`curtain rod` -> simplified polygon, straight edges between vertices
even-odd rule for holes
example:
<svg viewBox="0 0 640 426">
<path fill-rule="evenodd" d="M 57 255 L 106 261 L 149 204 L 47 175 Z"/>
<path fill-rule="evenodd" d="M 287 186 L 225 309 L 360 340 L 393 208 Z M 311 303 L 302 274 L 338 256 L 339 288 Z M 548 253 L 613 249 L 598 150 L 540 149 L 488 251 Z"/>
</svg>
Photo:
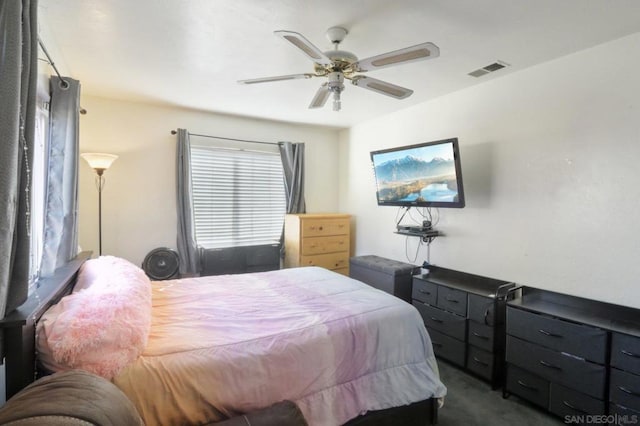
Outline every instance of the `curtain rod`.
<svg viewBox="0 0 640 426">
<path fill-rule="evenodd" d="M 208 135 L 198 134 L 187 132 L 191 136 L 196 136 L 208 138 L 213 138 L 232 141 L 243 142 L 260 144 L 277 145 L 279 144 L 276 142 L 268 142 L 258 141 L 239 139 L 223 137 Z M 171 130 L 171 134 L 173 135 L 177 134 L 177 130 Z"/>
<path fill-rule="evenodd" d="M 62 82 L 62 87 L 66 89 L 69 85 L 69 83 L 65 80 L 63 79 L 59 71 L 48 52 L 44 44 L 40 38 L 38 38 L 38 44 L 39 44 L 48 60 L 49 65 L 53 68 L 58 77 Z"/>
<path fill-rule="evenodd" d="M 42 49 L 47 59 L 48 64 L 53 68 L 56 74 L 61 81 L 61 86 L 64 90 L 69 87 L 69 84 L 61 75 L 44 44 L 38 36 L 38 44 Z M 86 109 L 80 107 L 79 113 L 83 115 L 87 113 Z"/>
</svg>

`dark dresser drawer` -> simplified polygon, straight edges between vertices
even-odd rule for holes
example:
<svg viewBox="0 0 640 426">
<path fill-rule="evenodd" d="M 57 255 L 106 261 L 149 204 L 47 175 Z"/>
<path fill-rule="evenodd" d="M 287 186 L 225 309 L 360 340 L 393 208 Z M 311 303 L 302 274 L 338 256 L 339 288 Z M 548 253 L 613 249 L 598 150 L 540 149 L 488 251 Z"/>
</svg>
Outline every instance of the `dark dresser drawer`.
<svg viewBox="0 0 640 426">
<path fill-rule="evenodd" d="M 465 343 L 437 331 L 433 329 L 427 328 L 429 334 L 432 342 L 434 352 L 436 356 L 446 359 L 460 366 L 464 367 L 465 363 Z"/>
<path fill-rule="evenodd" d="M 604 366 L 596 364 L 565 354 L 548 349 L 542 347 L 511 336 L 507 336 L 506 353 L 506 361 L 516 365 L 542 377 L 547 380 L 559 383 L 573 389 L 582 391 L 598 399 L 604 399 L 606 370 Z"/>
<path fill-rule="evenodd" d="M 494 334 L 494 329 L 486 325 L 478 323 L 474 321 L 469 321 L 468 326 L 468 343 L 475 346 L 490 352 L 493 352 Z"/>
<path fill-rule="evenodd" d="M 467 355 L 467 368 L 476 374 L 488 380 L 492 379 L 494 363 L 493 354 L 489 352 L 479 349 L 473 346 L 468 346 Z"/>
<path fill-rule="evenodd" d="M 440 286 L 438 289 L 437 300 L 436 305 L 448 311 L 453 312 L 462 316 L 467 316 L 467 292 L 451 288 L 444 286 Z"/>
<path fill-rule="evenodd" d="M 546 409 L 548 407 L 549 395 L 549 383 L 543 379 L 526 371 L 511 365 L 507 365 L 506 389 L 510 392 L 528 400 L 529 401 Z"/>
<path fill-rule="evenodd" d="M 629 371 L 640 375 L 640 338 L 619 333 L 613 333 L 612 336 L 611 361 L 611 365 L 625 371 Z"/>
<path fill-rule="evenodd" d="M 612 368 L 611 370 L 610 385 L 610 401 L 631 409 L 636 411 L 640 411 L 640 376 L 634 375 L 634 374 Z"/>
<path fill-rule="evenodd" d="M 485 297 L 470 293 L 468 296 L 468 318 L 482 324 L 493 326 L 495 325 L 495 318 L 494 309 L 495 301 L 493 298 Z"/>
<path fill-rule="evenodd" d="M 419 310 L 424 322 L 427 327 L 439 331 L 459 340 L 464 341 L 466 336 L 466 318 L 416 301 L 412 303 Z"/>
<path fill-rule="evenodd" d="M 567 353 L 596 362 L 604 364 L 606 359 L 607 332 L 598 328 L 576 324 L 561 320 L 532 313 L 519 309 L 507 307 L 507 333 L 520 338 L 558 351 Z"/>
<path fill-rule="evenodd" d="M 412 288 L 412 298 L 431 305 L 436 305 L 437 292 L 438 286 L 435 284 L 419 279 L 414 278 Z"/>
<path fill-rule="evenodd" d="M 582 393 L 554 383 L 550 383 L 549 409 L 550 411 L 564 418 L 566 416 L 590 414 L 593 415 L 605 415 L 605 402 Z"/>
<path fill-rule="evenodd" d="M 626 416 L 627 423 L 631 425 L 630 420 L 634 420 L 632 416 L 635 416 L 635 419 L 640 419 L 640 411 L 633 410 L 627 407 L 612 403 L 609 408 L 609 415 L 617 415 L 624 418 Z M 620 423 L 623 424 L 625 423 Z"/>
<path fill-rule="evenodd" d="M 513 283 L 430 265 L 423 273 L 412 277 L 412 302 L 422 317 L 425 325 L 432 335 L 434 351 L 438 357 L 456 364 L 479 378 L 488 380 L 494 390 L 503 386 L 505 376 L 504 355 L 504 318 L 509 294 L 506 290 L 516 287 Z M 499 323 L 499 326 L 493 327 L 494 323 Z M 468 330 L 471 325 L 473 330 Z"/>
</svg>

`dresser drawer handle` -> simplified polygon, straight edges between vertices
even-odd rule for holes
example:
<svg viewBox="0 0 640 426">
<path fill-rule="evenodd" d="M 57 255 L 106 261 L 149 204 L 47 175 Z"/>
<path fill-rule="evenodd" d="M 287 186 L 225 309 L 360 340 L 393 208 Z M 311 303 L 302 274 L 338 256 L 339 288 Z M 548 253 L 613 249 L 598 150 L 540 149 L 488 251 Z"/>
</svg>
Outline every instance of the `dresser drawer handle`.
<svg viewBox="0 0 640 426">
<path fill-rule="evenodd" d="M 527 384 L 520 380 L 517 380 L 517 383 L 521 386 L 527 389 L 532 390 L 538 392 L 538 389 L 535 387 Z"/>
<path fill-rule="evenodd" d="M 444 321 L 440 319 L 434 317 L 430 317 L 431 320 L 437 323 L 443 323 Z"/>
<path fill-rule="evenodd" d="M 626 350 L 621 350 L 621 353 L 627 356 L 633 357 L 636 358 L 640 358 L 640 354 L 633 353 Z"/>
<path fill-rule="evenodd" d="M 580 409 L 575 407 L 567 401 L 563 400 L 563 405 L 564 405 L 569 408 L 578 412 L 582 413 L 587 414 L 586 412 Z"/>
<path fill-rule="evenodd" d="M 447 297 L 445 297 L 445 299 L 447 302 L 454 303 L 461 303 L 458 300 Z"/>
<path fill-rule="evenodd" d="M 541 365 L 546 367 L 549 368 L 561 371 L 562 369 L 561 367 L 554 365 L 542 360 L 539 361 L 539 362 Z"/>
<path fill-rule="evenodd" d="M 489 366 L 489 364 L 483 361 L 482 361 L 475 357 L 473 357 L 473 359 L 475 362 L 484 366 L 487 367 Z"/>
<path fill-rule="evenodd" d="M 562 338 L 563 336 L 561 335 L 549 332 L 543 329 L 539 329 L 538 332 L 546 336 L 558 338 Z"/>
<path fill-rule="evenodd" d="M 482 335 L 475 332 L 471 333 L 476 337 L 477 337 L 484 340 L 489 340 L 489 337 L 487 336 Z"/>
<path fill-rule="evenodd" d="M 624 387 L 620 386 L 618 386 L 618 389 L 625 393 L 626 393 L 633 396 L 640 397 L 640 393 L 635 392 L 628 389 Z"/>
<path fill-rule="evenodd" d="M 419 289 L 418 291 L 423 294 L 428 295 L 432 294 L 431 293 L 431 292 L 425 290 Z"/>
<path fill-rule="evenodd" d="M 483 318 L 485 325 L 492 326 L 489 321 L 489 317 L 491 312 L 491 309 L 489 308 L 485 310 L 484 314 L 484 318 Z"/>
</svg>

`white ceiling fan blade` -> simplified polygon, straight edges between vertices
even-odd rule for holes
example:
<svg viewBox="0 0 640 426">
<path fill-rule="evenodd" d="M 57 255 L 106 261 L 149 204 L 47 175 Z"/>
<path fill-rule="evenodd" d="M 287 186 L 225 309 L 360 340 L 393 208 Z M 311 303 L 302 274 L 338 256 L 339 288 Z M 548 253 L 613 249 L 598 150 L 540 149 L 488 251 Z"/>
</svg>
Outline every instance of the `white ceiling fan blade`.
<svg viewBox="0 0 640 426">
<path fill-rule="evenodd" d="M 357 72 L 364 72 L 396 65 L 404 64 L 416 61 L 439 57 L 439 48 L 433 43 L 427 42 L 418 45 L 386 53 L 357 61 L 351 67 Z"/>
<path fill-rule="evenodd" d="M 305 74 L 301 74 L 285 75 L 269 77 L 260 78 L 243 80 L 239 80 L 238 83 L 243 84 L 251 84 L 269 82 L 297 79 L 307 79 L 315 76 L 316 75 L 307 73 Z"/>
<path fill-rule="evenodd" d="M 402 99 L 406 98 L 412 94 L 412 90 L 377 79 L 364 76 L 358 76 L 352 80 L 352 83 L 357 86 L 398 99 Z"/>
<path fill-rule="evenodd" d="M 274 33 L 295 46 L 314 62 L 323 65 L 331 65 L 332 61 L 319 49 L 303 36 L 296 32 L 280 30 L 282 31 L 275 31 Z"/>
<path fill-rule="evenodd" d="M 328 99 L 330 94 L 328 83 L 323 83 L 320 87 L 314 96 L 309 106 L 309 110 L 310 109 L 320 108 L 324 106 Z"/>
</svg>

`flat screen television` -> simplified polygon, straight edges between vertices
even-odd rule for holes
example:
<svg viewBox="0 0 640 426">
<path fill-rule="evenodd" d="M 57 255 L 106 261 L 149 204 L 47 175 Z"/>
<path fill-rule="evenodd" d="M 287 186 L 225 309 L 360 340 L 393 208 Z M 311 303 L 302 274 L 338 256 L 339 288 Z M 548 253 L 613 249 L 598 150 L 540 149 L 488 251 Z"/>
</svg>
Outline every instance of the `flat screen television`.
<svg viewBox="0 0 640 426">
<path fill-rule="evenodd" d="M 371 159 L 374 170 L 378 205 L 402 206 L 463 208 L 465 203 L 458 143 L 457 138 L 442 140 L 381 150 L 371 152 Z"/>
</svg>

